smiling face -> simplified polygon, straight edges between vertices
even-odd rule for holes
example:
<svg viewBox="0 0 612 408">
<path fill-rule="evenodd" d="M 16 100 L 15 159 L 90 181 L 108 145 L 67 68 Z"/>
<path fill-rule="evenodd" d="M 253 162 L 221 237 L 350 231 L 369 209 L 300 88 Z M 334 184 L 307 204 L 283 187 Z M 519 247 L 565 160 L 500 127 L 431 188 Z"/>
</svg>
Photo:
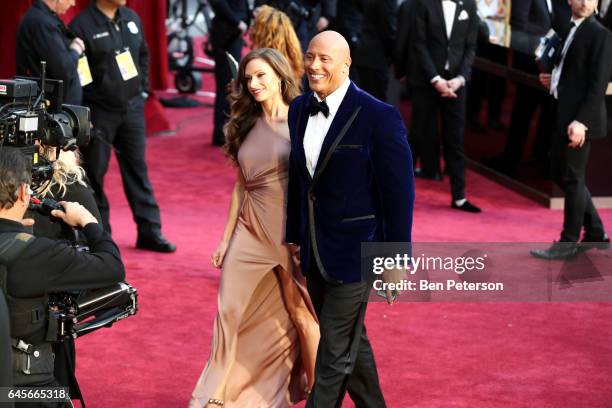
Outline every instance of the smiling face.
<svg viewBox="0 0 612 408">
<path fill-rule="evenodd" d="M 580 18 L 585 18 L 591 16 L 594 12 L 597 6 L 598 2 L 597 0 L 567 0 L 572 10 L 573 17 L 577 19 Z"/>
<path fill-rule="evenodd" d="M 348 44 L 344 38 L 338 33 L 331 31 L 326 31 L 315 36 L 311 42 L 305 55 L 305 68 L 307 75 L 310 88 L 322 99 L 326 97 L 340 87 L 341 85 L 348 76 L 351 60 Z"/>
<path fill-rule="evenodd" d="M 245 83 L 247 88 L 255 100 L 260 103 L 279 96 L 281 92 L 280 85 L 281 80 L 271 66 L 261 58 L 256 58 L 250 61 L 249 61 L 245 68 Z"/>
</svg>

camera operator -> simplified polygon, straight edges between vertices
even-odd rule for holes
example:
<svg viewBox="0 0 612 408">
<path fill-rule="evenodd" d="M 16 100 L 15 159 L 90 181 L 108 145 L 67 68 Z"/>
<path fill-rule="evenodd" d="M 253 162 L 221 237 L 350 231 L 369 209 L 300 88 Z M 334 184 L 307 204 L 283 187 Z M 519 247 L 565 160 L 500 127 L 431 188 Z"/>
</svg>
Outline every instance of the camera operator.
<svg viewBox="0 0 612 408">
<path fill-rule="evenodd" d="M 93 82 L 84 89 L 84 104 L 90 107 L 93 126 L 96 130 L 95 136 L 87 147 L 83 149 L 84 166 L 94 192 L 105 230 L 110 232 L 109 203 L 102 184 L 110 162 L 111 148 L 115 148 L 126 195 L 138 229 L 137 247 L 158 252 L 174 252 L 177 248 L 162 235 L 160 211 L 150 182 L 145 158 L 146 138 L 144 111 L 145 103 L 148 93 L 149 54 L 141 21 L 137 14 L 125 6 L 127 0 L 94 0 L 71 22 L 70 28 L 85 41 Z"/>
<path fill-rule="evenodd" d="M 78 62 L 85 50 L 84 42 L 69 31 L 58 16 L 63 14 L 74 5 L 74 0 L 35 0 L 33 4 L 22 19 L 17 34 L 16 59 L 16 71 L 19 76 L 40 77 L 40 61 L 47 61 L 47 77 L 64 81 L 64 103 L 79 105 L 82 101 L 82 89 L 77 69 Z"/>
<path fill-rule="evenodd" d="M 301 45 L 303 53 L 307 49 L 309 41 L 315 34 L 328 28 L 336 15 L 337 0 L 255 0 L 255 8 L 265 4 L 285 12 L 289 16 L 293 24 Z"/>
<path fill-rule="evenodd" d="M 61 241 L 35 237 L 27 233 L 27 225 L 33 225 L 33 220 L 23 220 L 31 198 L 31 173 L 27 159 L 18 149 L 5 147 L 0 150 L 0 263 L 3 267 L 2 289 L 8 301 L 11 324 L 11 342 L 13 349 L 14 382 L 16 386 L 59 386 L 53 373 L 54 357 L 52 350 L 52 342 L 57 336 L 49 322 L 48 297 L 50 293 L 101 288 L 124 280 L 125 273 L 118 249 L 93 215 L 77 202 L 60 202 L 66 211 L 53 210 L 52 215 L 72 227 L 81 229 L 90 246 L 90 253 L 81 252 Z M 34 405 L 54 408 L 56 405 Z"/>
<path fill-rule="evenodd" d="M 40 195 L 40 198 L 51 198 L 57 201 L 63 201 L 78 202 L 86 209 L 101 223 L 101 217 L 95 200 L 93 191 L 90 186 L 84 170 L 79 164 L 79 157 L 76 151 L 62 151 L 57 156 L 57 148 L 41 146 L 40 154 L 53 163 L 53 178 Z M 60 386 L 69 388 L 72 399 L 83 399 L 75 375 L 76 359 L 74 339 L 68 338 L 61 342 L 53 345 L 55 360 L 54 375 Z M 25 216 L 34 220 L 33 231 L 34 236 L 58 240 L 70 241 L 76 238 L 76 243 L 81 246 L 88 246 L 88 242 L 83 234 L 74 235 L 71 229 L 67 229 L 65 224 L 38 211 L 28 211 Z"/>
<path fill-rule="evenodd" d="M 5 299 L 4 293 L 0 289 L 0 387 L 9 387 L 13 386 L 13 380 L 11 368 L 12 366 L 12 356 L 9 332 L 10 334 L 10 323 L 8 314 L 8 310 Z"/>
</svg>

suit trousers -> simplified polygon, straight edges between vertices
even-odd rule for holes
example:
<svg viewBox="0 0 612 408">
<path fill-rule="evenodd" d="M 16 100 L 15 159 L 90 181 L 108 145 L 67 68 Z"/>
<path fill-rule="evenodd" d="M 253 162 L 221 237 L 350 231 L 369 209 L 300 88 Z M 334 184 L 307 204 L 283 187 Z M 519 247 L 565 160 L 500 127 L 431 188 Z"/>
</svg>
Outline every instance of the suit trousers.
<svg viewBox="0 0 612 408">
<path fill-rule="evenodd" d="M 466 92 L 464 86 L 457 91 L 457 98 L 442 98 L 433 86 L 420 86 L 413 89 L 412 124 L 411 134 L 409 140 L 414 162 L 420 156 L 421 169 L 424 174 L 432 175 L 440 172 L 440 144 L 437 136 L 438 114 L 440 115 L 442 140 L 447 171 L 450 177 L 452 199 L 457 200 L 465 198 L 465 174 L 464 132 L 466 113 Z"/>
<path fill-rule="evenodd" d="M 213 58 L 215 62 L 215 68 L 214 73 L 215 75 L 216 93 L 214 109 L 213 144 L 218 145 L 223 145 L 225 141 L 225 137 L 223 131 L 223 127 L 227 121 L 230 111 L 227 88 L 232 79 L 232 75 L 230 69 L 229 62 L 225 53 L 227 51 L 239 62 L 242 49 L 244 43 L 242 37 L 240 36 L 230 41 L 225 47 L 221 47 L 213 45 Z"/>
<path fill-rule="evenodd" d="M 317 353 L 315 373 L 315 384 L 306 404 L 307 408 L 340 408 L 347 390 L 357 408 L 373 408 L 386 407 L 380 386 L 373 353 L 364 324 L 364 320 L 370 286 L 364 282 L 341 284 L 330 283 L 322 277 L 313 259 L 312 266 L 307 277 L 307 288 L 319 320 L 321 337 Z"/>
<path fill-rule="evenodd" d="M 104 177 L 107 172 L 112 148 L 114 147 L 122 178 L 124 190 L 140 234 L 161 228 L 160 213 L 149 178 L 145 157 L 146 137 L 144 114 L 145 99 L 141 96 L 137 96 L 128 102 L 128 106 L 126 112 L 111 112 L 95 107 L 91 109 L 92 121 L 95 131 L 95 136 L 83 151 L 83 164 L 95 195 L 96 200 L 102 219 L 104 230 L 111 232 L 109 220 L 109 203 L 104 191 Z"/>
<path fill-rule="evenodd" d="M 570 142 L 565 132 L 557 132 L 553 141 L 552 154 L 553 174 L 555 181 L 564 192 L 564 211 L 563 230 L 561 234 L 561 241 L 570 242 L 577 242 L 580 237 L 580 233 L 583 226 L 587 235 L 596 237 L 603 236 L 604 228 L 600 217 L 593 203 L 590 193 L 585 184 L 585 176 L 591 144 L 588 140 L 581 148 L 571 148 L 566 145 Z"/>
</svg>

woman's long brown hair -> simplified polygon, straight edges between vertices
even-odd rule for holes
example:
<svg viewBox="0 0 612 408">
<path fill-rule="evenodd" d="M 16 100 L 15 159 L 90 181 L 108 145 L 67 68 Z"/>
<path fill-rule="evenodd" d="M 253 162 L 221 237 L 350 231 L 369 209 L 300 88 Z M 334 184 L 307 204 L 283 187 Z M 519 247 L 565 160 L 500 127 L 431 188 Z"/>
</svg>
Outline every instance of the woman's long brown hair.
<svg viewBox="0 0 612 408">
<path fill-rule="evenodd" d="M 238 166 L 238 150 L 262 113 L 261 104 L 257 102 L 249 92 L 245 76 L 245 69 L 249 62 L 256 59 L 261 59 L 271 67 L 281 80 L 281 90 L 283 99 L 286 104 L 290 104 L 293 99 L 300 94 L 292 69 L 286 58 L 276 50 L 269 48 L 260 48 L 252 51 L 243 58 L 240 63 L 237 76 L 229 96 L 231 111 L 229 120 L 224 127 L 226 142 L 223 148 L 226 156 L 230 158 L 234 164 Z"/>
</svg>

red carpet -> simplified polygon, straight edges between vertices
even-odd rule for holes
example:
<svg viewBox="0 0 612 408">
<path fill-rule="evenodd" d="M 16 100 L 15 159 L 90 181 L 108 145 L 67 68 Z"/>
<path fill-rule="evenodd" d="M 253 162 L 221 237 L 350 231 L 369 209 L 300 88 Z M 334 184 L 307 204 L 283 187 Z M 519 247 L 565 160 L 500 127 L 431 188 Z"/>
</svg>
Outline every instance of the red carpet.
<svg viewBox="0 0 612 408">
<path fill-rule="evenodd" d="M 168 110 L 173 127 L 179 129 L 177 135 L 150 138 L 147 151 L 151 177 L 161 207 L 164 233 L 178 245 L 178 252 L 169 256 L 134 250 L 136 234 L 115 162 L 107 178 L 114 237 L 120 246 L 126 263 L 128 280 L 139 290 L 140 310 L 137 316 L 78 340 L 78 374 L 89 408 L 121 407 L 172 408 L 185 406 L 209 352 L 219 272 L 210 266 L 210 255 L 222 233 L 235 172 L 227 165 L 219 149 L 211 147 L 212 108 Z M 423 304 L 401 303 L 393 306 L 377 303 L 369 306 L 367 324 L 376 355 L 383 390 L 390 408 L 505 407 L 562 407 L 609 408 L 612 404 L 612 305 L 599 303 L 507 304 Z M 481 215 L 464 214 L 450 209 L 448 183 L 418 181 L 414 228 L 414 241 L 547 242 L 557 238 L 562 218 L 561 212 L 548 210 L 474 173 L 468 173 L 468 196 L 485 210 Z M 612 224 L 612 210 L 601 212 L 608 229 Z"/>
</svg>

